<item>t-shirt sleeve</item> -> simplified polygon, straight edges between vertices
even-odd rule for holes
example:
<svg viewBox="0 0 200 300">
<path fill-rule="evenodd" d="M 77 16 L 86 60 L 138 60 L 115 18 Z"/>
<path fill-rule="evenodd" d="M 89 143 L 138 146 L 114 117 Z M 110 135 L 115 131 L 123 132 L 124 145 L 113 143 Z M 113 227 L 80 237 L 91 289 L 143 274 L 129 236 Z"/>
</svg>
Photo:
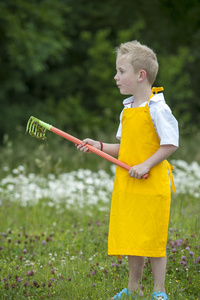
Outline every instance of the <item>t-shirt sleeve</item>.
<svg viewBox="0 0 200 300">
<path fill-rule="evenodd" d="M 156 131 L 160 140 L 160 145 L 165 145 L 169 144 L 173 145 L 177 147 L 179 146 L 179 134 L 178 123 L 176 119 L 173 115 L 171 111 L 171 110 L 167 104 L 165 104 L 160 108 L 156 110 L 152 113 L 152 120 Z M 156 102 L 155 104 L 152 105 L 156 105 Z"/>
<path fill-rule="evenodd" d="M 121 138 L 122 126 L 121 121 L 122 119 L 123 109 L 120 115 L 120 121 L 117 132 L 116 137 L 119 141 Z"/>
</svg>

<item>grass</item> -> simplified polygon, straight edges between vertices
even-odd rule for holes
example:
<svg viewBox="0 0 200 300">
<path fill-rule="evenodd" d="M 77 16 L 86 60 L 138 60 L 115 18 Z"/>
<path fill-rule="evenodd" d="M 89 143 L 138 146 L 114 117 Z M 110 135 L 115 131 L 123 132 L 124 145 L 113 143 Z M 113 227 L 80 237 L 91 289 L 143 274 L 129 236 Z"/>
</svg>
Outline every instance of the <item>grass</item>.
<svg viewBox="0 0 200 300">
<path fill-rule="evenodd" d="M 58 211 L 52 207 L 48 207 L 47 199 L 43 199 L 38 204 L 31 207 L 20 207 L 5 200 L 1 210 L 1 252 L 0 250 L 1 260 L 0 266 L 1 284 L 0 294 L 2 299 L 44 299 L 48 298 L 59 299 L 108 299 L 118 291 L 127 285 L 128 267 L 126 258 L 120 261 L 113 257 L 107 257 L 107 239 L 109 212 L 98 210 L 98 207 L 88 207 L 83 210 L 67 210 L 63 204 Z M 168 263 L 166 279 L 166 287 L 171 299 L 199 299 L 200 270 L 199 225 L 195 216 L 188 219 L 191 211 L 198 208 L 197 199 L 190 200 L 189 214 L 178 215 L 173 212 L 176 208 L 180 209 L 180 202 L 187 203 L 187 197 L 177 197 L 172 205 L 172 213 L 170 225 L 168 245 Z M 144 294 L 147 299 L 151 299 L 152 279 L 150 264 L 147 258 L 144 273 Z"/>
<path fill-rule="evenodd" d="M 11 193 L 4 193 L 1 189 L 2 199 L 0 217 L 1 246 L 0 255 L 0 287 L 0 299 L 108 299 L 127 285 L 128 271 L 127 258 L 125 257 L 121 260 L 111 256 L 107 256 L 107 240 L 110 202 L 99 200 L 93 204 L 88 202 L 92 196 L 88 189 L 91 183 L 85 180 L 85 171 L 73 173 L 77 180 L 74 184 L 80 181 L 87 185 L 79 208 L 78 202 L 70 206 L 65 205 L 69 199 L 54 199 L 54 206 L 51 198 L 43 198 L 34 203 L 29 202 L 24 205 L 21 198 L 17 201 L 13 201 L 11 183 L 14 182 L 17 191 L 17 183 L 16 178 L 22 179 L 21 174 L 16 174 L 9 178 L 10 182 L 5 184 L 4 191 L 7 189 Z M 199 208 L 198 199 L 189 194 L 183 194 L 173 195 L 170 223 L 167 255 L 168 261 L 166 280 L 166 288 L 171 299 L 199 299 L 200 271 Z M 151 299 L 151 292 L 153 284 L 150 263 L 146 258 L 143 281 L 144 287 L 144 295 L 146 299 Z M 101 178 L 101 184 L 105 174 L 99 173 L 97 177 Z M 106 185 L 98 187 L 104 191 Z M 93 177 L 94 173 L 86 173 Z M 21 173 L 25 172 L 21 167 Z"/>
<path fill-rule="evenodd" d="M 75 299 L 100 299 L 104 300 L 109 299 L 127 285 L 128 275 L 128 267 L 127 256 L 120 260 L 107 254 L 107 240 L 109 221 L 110 202 L 113 178 L 109 163 L 92 155 L 84 155 L 78 152 L 74 153 L 74 148 L 65 146 L 60 140 L 56 140 L 60 147 L 56 148 L 54 144 L 47 145 L 33 140 L 27 145 L 13 143 L 7 139 L 1 152 L 0 191 L 0 299 Z M 188 165 L 187 162 L 174 160 L 177 167 L 175 178 L 177 193 L 172 195 L 171 211 L 167 249 L 168 261 L 166 279 L 166 290 L 171 299 L 200 300 L 200 244 L 199 170 L 199 164 Z M 145 265 L 143 278 L 144 296 L 147 300 L 151 299 L 153 283 L 150 263 L 147 257 Z M 79 169 L 88 166 L 92 171 Z M 190 148 L 195 149 L 194 143 Z M 192 163 L 192 156 L 188 161 Z M 188 153 L 185 148 L 183 153 Z M 106 172 L 99 170 L 104 168 Z"/>
</svg>

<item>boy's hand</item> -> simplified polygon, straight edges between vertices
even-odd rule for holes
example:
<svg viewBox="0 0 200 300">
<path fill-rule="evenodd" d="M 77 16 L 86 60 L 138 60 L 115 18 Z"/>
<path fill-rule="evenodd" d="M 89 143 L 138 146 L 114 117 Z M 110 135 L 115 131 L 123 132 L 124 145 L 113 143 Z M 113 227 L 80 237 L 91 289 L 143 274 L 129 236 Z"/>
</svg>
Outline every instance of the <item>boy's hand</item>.
<svg viewBox="0 0 200 300">
<path fill-rule="evenodd" d="M 79 150 L 85 153 L 86 153 L 90 152 L 88 148 L 87 149 L 87 144 L 88 144 L 100 150 L 100 146 L 101 146 L 99 141 L 91 140 L 93 139 L 86 138 L 85 140 L 84 138 L 82 145 L 79 145 L 75 144 L 75 145 L 77 148 Z"/>
<path fill-rule="evenodd" d="M 129 173 L 130 177 L 140 179 L 142 179 L 143 176 L 148 173 L 150 169 L 143 163 L 141 163 L 141 164 L 133 166 L 130 170 Z"/>
</svg>

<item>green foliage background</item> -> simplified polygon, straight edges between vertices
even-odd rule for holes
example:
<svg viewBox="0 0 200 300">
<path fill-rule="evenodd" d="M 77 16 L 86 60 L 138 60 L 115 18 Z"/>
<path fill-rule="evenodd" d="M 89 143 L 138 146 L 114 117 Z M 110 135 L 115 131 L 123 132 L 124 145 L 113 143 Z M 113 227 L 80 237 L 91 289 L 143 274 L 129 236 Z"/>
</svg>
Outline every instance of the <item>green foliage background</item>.
<svg viewBox="0 0 200 300">
<path fill-rule="evenodd" d="M 172 109 L 179 122 L 182 133 L 189 135 L 197 130 L 200 113 L 199 95 L 200 67 L 200 2 L 195 0 L 144 0 L 138 1 L 126 0 L 122 1 L 106 0 L 99 1 L 95 0 L 36 0 L 32 1 L 18 0 L 5 0 L 0 2 L 0 134 L 2 138 L 7 133 L 13 139 L 19 132 L 23 132 L 28 118 L 33 115 L 60 128 L 78 136 L 95 135 L 100 132 L 115 134 L 124 96 L 120 95 L 113 78 L 115 73 L 115 57 L 114 48 L 122 42 L 135 39 L 151 47 L 156 51 L 160 65 L 160 70 L 155 86 L 164 85 L 166 101 Z"/>
</svg>

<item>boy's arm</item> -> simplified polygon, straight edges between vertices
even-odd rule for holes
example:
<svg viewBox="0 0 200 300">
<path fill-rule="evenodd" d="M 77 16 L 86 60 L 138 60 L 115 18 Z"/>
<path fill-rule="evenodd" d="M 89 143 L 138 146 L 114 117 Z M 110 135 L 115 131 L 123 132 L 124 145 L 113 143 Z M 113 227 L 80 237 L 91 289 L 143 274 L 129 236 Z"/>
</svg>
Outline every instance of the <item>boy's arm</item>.
<svg viewBox="0 0 200 300">
<path fill-rule="evenodd" d="M 76 145 L 78 150 L 79 150 L 86 153 L 89 152 L 90 152 L 87 147 L 87 143 L 88 144 L 100 150 L 101 148 L 101 143 L 98 141 L 96 141 L 88 138 L 83 140 L 83 145 Z M 113 156 L 117 157 L 119 152 L 120 144 L 113 144 L 103 143 L 103 148 L 102 150 L 106 153 L 112 156 Z"/>
<path fill-rule="evenodd" d="M 120 144 L 113 144 L 103 143 L 103 151 L 108 154 L 112 156 L 118 157 L 120 146 Z"/>
<path fill-rule="evenodd" d="M 148 173 L 151 168 L 169 157 L 172 153 L 176 151 L 178 147 L 177 147 L 173 145 L 162 145 L 154 154 L 142 163 L 138 165 L 133 166 L 130 170 L 129 173 L 130 176 L 139 179 L 141 179 L 144 174 Z"/>
</svg>

